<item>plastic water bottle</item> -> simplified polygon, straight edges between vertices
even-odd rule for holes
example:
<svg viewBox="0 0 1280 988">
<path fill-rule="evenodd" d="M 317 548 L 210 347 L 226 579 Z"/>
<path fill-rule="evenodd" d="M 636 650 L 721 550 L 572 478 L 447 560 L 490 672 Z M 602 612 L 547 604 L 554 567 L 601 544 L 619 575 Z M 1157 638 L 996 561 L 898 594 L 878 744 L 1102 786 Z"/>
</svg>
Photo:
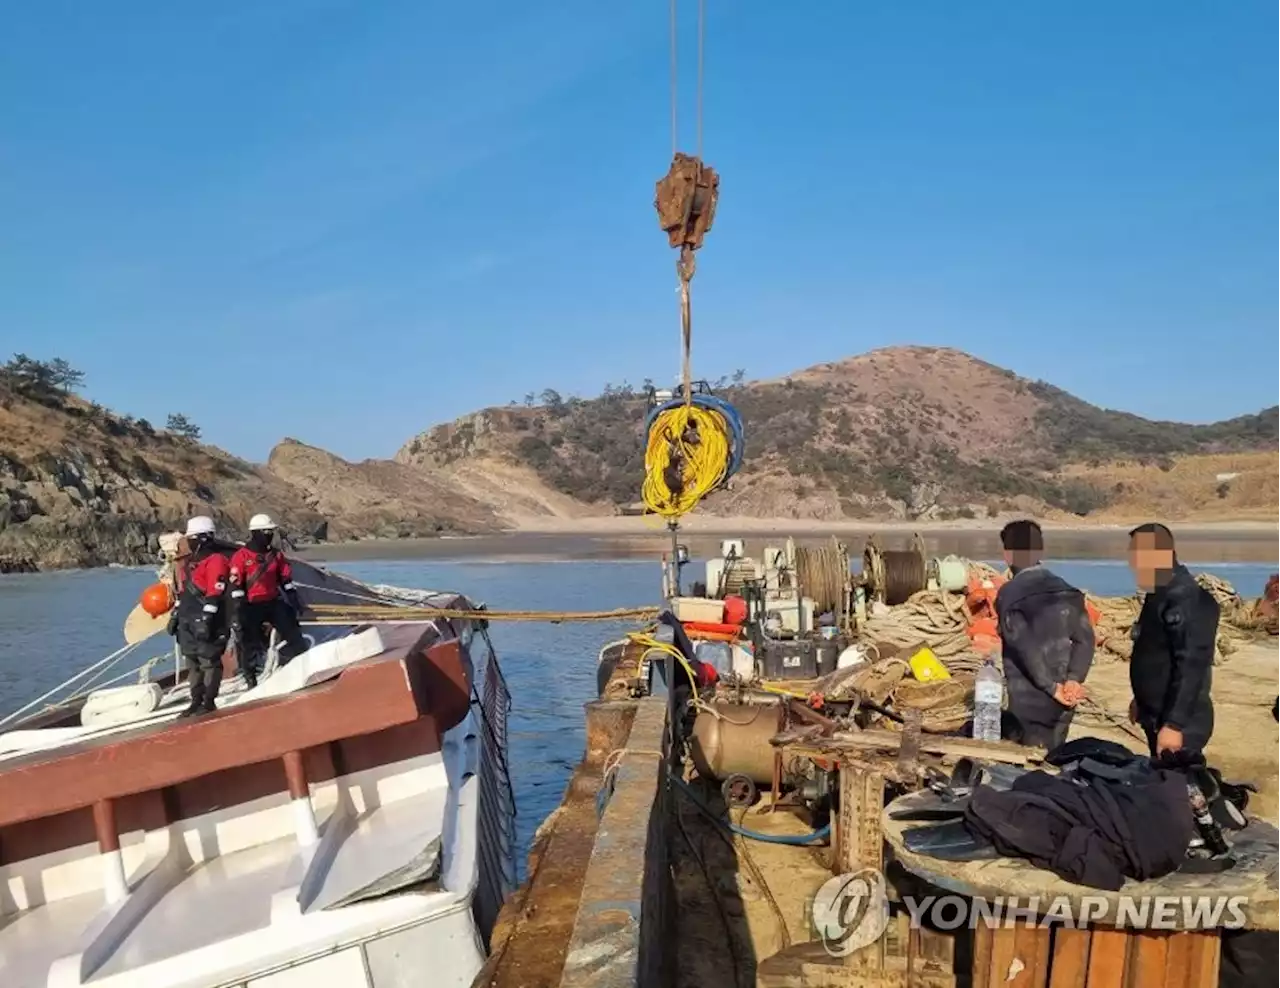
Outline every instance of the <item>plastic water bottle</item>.
<svg viewBox="0 0 1280 988">
<path fill-rule="evenodd" d="M 996 667 L 992 658 L 986 658 L 975 680 L 974 702 L 973 738 L 988 741 L 998 741 L 1002 738 L 1000 726 L 1003 695 L 1003 683 L 1001 674 Z"/>
</svg>

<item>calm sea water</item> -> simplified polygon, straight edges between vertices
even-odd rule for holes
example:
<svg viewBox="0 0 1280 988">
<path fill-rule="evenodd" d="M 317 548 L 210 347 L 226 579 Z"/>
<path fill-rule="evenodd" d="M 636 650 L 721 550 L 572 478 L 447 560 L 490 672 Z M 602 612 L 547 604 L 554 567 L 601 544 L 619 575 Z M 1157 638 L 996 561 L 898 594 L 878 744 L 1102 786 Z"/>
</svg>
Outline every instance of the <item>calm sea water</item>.
<svg viewBox="0 0 1280 988">
<path fill-rule="evenodd" d="M 622 624 L 542 624 L 496 624 L 492 635 L 514 697 L 510 756 L 518 807 L 521 869 L 529 842 L 538 825 L 558 803 L 584 745 L 583 704 L 594 698 L 596 658 L 602 645 L 630 629 Z M 9 712 L 122 645 L 122 622 L 154 574 L 145 568 L 0 576 L 0 715 Z M 496 609 L 561 610 L 599 610 L 656 603 L 660 585 L 658 565 L 653 561 L 457 562 L 409 560 L 350 562 L 334 567 L 361 580 L 461 592 Z M 1119 595 L 1134 592 L 1129 570 L 1120 562 L 1067 560 L 1052 567 L 1067 580 L 1101 595 Z M 1197 566 L 1231 581 L 1242 594 L 1256 597 L 1277 565 L 1227 564 Z M 159 653 L 170 641 L 160 636 Z"/>
</svg>

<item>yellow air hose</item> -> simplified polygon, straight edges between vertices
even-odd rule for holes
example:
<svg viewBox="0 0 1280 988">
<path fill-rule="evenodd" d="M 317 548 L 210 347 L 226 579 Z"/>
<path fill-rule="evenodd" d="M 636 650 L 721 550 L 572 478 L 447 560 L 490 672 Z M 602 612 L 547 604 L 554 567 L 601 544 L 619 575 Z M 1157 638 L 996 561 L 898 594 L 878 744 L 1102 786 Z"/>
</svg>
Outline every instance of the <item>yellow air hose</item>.
<svg viewBox="0 0 1280 988">
<path fill-rule="evenodd" d="M 683 668 L 690 680 L 694 695 L 697 696 L 698 686 L 697 675 L 683 654 L 679 649 L 672 645 L 661 641 L 651 635 L 642 633 L 629 633 L 626 638 L 646 648 L 646 655 L 651 651 L 655 651 L 673 656 Z"/>
<path fill-rule="evenodd" d="M 713 409 L 687 403 L 662 411 L 656 416 L 648 433 L 642 499 L 647 513 L 672 521 L 690 512 L 704 497 L 723 483 L 729 472 L 731 461 L 730 425 L 723 414 Z M 678 489 L 673 489 L 672 480 L 679 477 Z"/>
</svg>

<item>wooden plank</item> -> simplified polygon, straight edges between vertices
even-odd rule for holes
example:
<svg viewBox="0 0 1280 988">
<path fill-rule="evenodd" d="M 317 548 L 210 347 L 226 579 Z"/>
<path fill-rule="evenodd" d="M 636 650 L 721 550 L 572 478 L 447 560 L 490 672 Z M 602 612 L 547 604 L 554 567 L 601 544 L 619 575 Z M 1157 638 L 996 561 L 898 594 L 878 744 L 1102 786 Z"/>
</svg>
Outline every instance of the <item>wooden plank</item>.
<svg viewBox="0 0 1280 988">
<path fill-rule="evenodd" d="M 1052 956 L 1049 983 L 1049 988 L 1085 988 L 1091 936 L 1089 930 L 1064 928 L 1057 928 L 1053 934 Z"/>
<path fill-rule="evenodd" d="M 839 851 L 835 869 L 838 874 L 849 874 L 868 867 L 883 872 L 884 844 L 880 821 L 884 806 L 884 778 L 878 773 L 861 771 L 842 765 L 840 771 L 840 805 L 838 817 Z"/>
<path fill-rule="evenodd" d="M 1036 764 L 1042 761 L 1045 753 L 1043 749 L 1018 745 L 1008 742 L 993 742 L 939 735 L 922 735 L 919 744 L 919 752 L 951 759 L 968 758 L 1017 764 Z M 843 754 L 878 752 L 893 754 L 899 750 L 902 740 L 902 733 L 878 729 L 869 729 L 857 732 L 842 732 L 825 739 L 804 742 L 787 746 L 788 752 L 815 757 L 839 757 Z"/>
<path fill-rule="evenodd" d="M 1016 929 L 999 925 L 991 930 L 991 949 L 988 976 L 985 982 L 974 982 L 974 988 L 1001 988 L 1006 984 L 1016 953 Z"/>
<path fill-rule="evenodd" d="M 1122 930 L 1104 929 L 1096 929 L 1092 931 L 1087 978 L 1086 982 L 1087 988 L 1124 988 L 1124 978 L 1130 934 Z"/>
<path fill-rule="evenodd" d="M 1191 936 L 1183 934 L 1174 934 L 1168 938 L 1166 953 L 1164 985 L 1168 988 L 1198 988 L 1191 982 L 1193 946 Z"/>
<path fill-rule="evenodd" d="M 1126 988 L 1165 988 L 1169 935 L 1160 932 L 1139 932 L 1129 938 L 1128 961 L 1126 975 Z"/>
<path fill-rule="evenodd" d="M 1021 924 L 1014 929 L 1015 939 L 1015 961 L 1004 983 L 1007 988 L 1045 988 L 1048 981 L 1051 935 L 1050 929 L 1039 925 Z"/>
<path fill-rule="evenodd" d="M 903 732 L 897 755 L 896 774 L 901 780 L 914 775 L 919 752 L 922 727 L 922 715 L 920 710 L 911 709 L 905 712 Z"/>
<path fill-rule="evenodd" d="M 1212 987 L 1218 985 L 1221 943 L 1220 935 L 1217 931 L 1195 932 L 1189 931 L 1179 935 L 1188 938 L 1190 945 L 1190 956 L 1188 985 Z"/>
<path fill-rule="evenodd" d="M 973 940 L 973 956 L 971 964 L 971 982 L 972 988 L 986 988 L 991 979 L 991 968 L 993 949 L 994 930 L 985 924 L 979 924 L 974 931 Z"/>
</svg>

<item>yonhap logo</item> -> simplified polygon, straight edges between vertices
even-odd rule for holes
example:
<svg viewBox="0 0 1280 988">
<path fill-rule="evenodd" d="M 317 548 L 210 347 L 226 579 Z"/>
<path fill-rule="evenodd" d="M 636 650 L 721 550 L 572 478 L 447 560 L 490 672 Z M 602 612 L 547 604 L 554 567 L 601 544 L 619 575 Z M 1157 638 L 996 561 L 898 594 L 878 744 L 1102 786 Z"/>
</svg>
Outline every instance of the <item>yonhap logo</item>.
<svg viewBox="0 0 1280 988">
<path fill-rule="evenodd" d="M 871 868 L 859 872 L 836 876 L 824 883 L 815 896 L 811 909 L 813 924 L 827 952 L 834 957 L 845 957 L 879 939 L 887 929 L 890 913 L 885 880 L 882 874 Z"/>
<path fill-rule="evenodd" d="M 909 927 L 951 931 L 967 928 L 1063 927 L 1082 930 L 1100 922 L 1121 929 L 1158 930 L 1242 929 L 1247 926 L 1249 898 L 1241 896 L 1158 896 L 1154 897 L 1108 896 L 1053 897 L 1049 899 L 1009 897 L 973 898 L 958 895 L 903 896 L 899 902 L 909 915 Z M 872 868 L 831 878 L 821 886 L 812 901 L 810 913 L 813 926 L 828 955 L 844 958 L 882 938 L 888 928 L 891 912 L 885 876 Z"/>
</svg>

